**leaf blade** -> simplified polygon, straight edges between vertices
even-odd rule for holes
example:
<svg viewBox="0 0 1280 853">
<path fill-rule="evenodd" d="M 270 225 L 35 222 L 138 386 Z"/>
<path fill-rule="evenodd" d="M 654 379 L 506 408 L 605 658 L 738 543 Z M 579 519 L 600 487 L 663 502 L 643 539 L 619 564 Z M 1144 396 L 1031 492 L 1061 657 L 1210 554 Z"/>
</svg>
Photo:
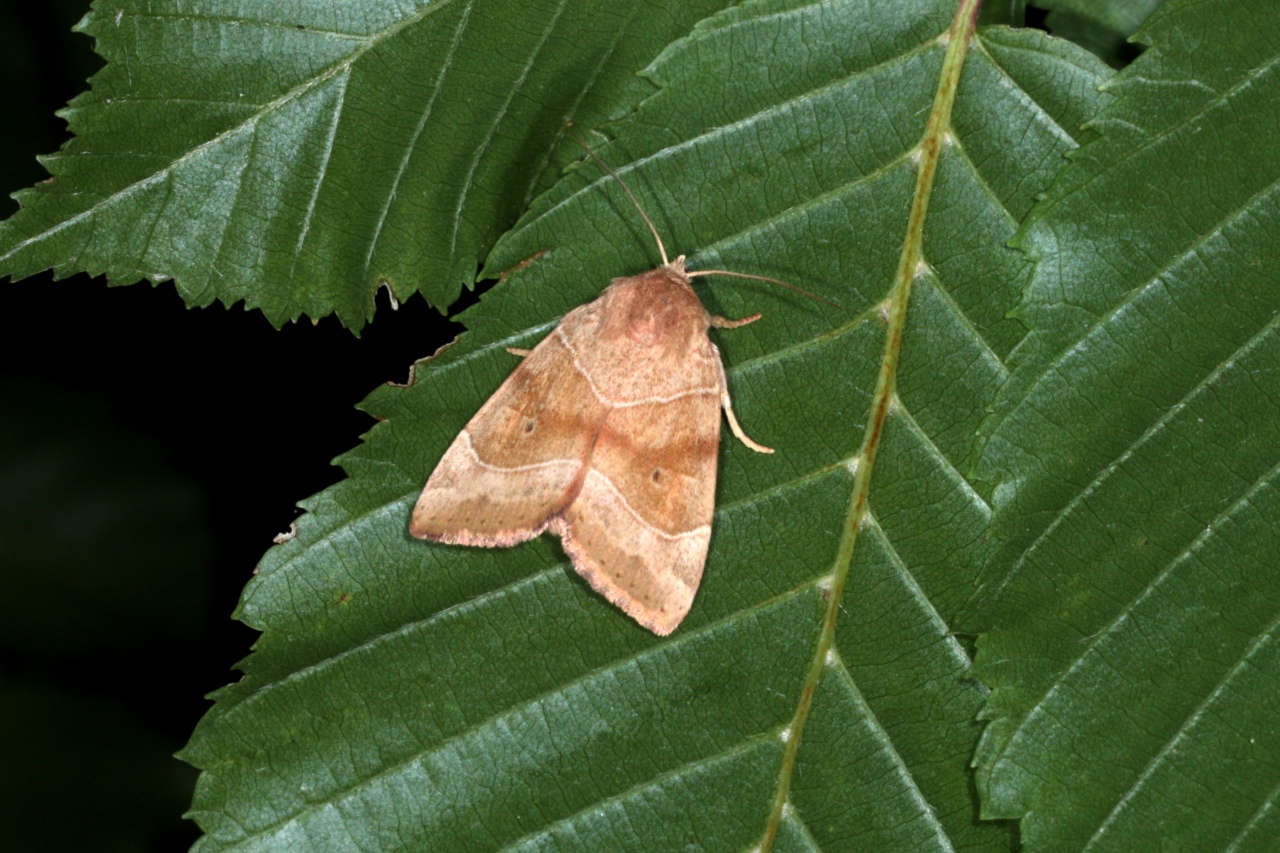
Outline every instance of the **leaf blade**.
<svg viewBox="0 0 1280 853">
<path fill-rule="evenodd" d="M 1280 136 L 1248 112 L 1277 91 L 1274 45 L 1253 33 L 1229 35 L 1222 18 L 1259 24 L 1257 9 L 1228 3 L 1168 3 L 1145 28 L 1154 46 L 1110 87 L 1119 99 L 1094 123 L 1101 136 L 1081 152 L 1028 222 L 1021 243 L 1041 259 L 1021 314 L 1032 327 L 1000 399 L 977 473 L 994 484 L 995 530 L 1001 542 L 991 563 L 986 595 L 969 624 L 983 629 L 977 672 L 994 687 L 978 763 L 985 814 L 1023 818 L 1024 839 L 1037 849 L 1124 849 L 1150 837 L 1153 825 L 1173 845 L 1206 850 L 1257 842 L 1258 810 L 1275 797 L 1271 760 L 1278 746 L 1258 708 L 1274 700 L 1274 568 L 1263 555 L 1274 548 L 1277 390 L 1274 380 L 1277 289 L 1271 266 L 1277 234 Z M 1234 734 L 1245 731 L 1244 745 L 1231 746 Z"/>
<path fill-rule="evenodd" d="M 97 4 L 80 25 L 109 63 L 64 113 L 76 137 L 45 162 L 55 179 L 15 195 L 24 208 L 0 226 L 0 271 L 16 279 L 53 266 L 60 277 L 78 271 L 107 275 L 116 284 L 172 279 L 189 305 L 238 302 L 262 311 L 273 324 L 334 314 L 356 331 L 373 316 L 373 291 L 385 281 L 400 301 L 417 292 L 443 306 L 474 280 L 477 260 L 516 217 L 549 166 L 552 146 L 567 116 L 598 122 L 641 90 L 630 69 L 721 3 L 711 0 L 666 10 L 642 3 L 512 3 L 494 0 L 348 4 L 333 10 L 322 5 L 264 4 L 249 15 L 221 0 L 204 0 L 161 14 L 141 0 L 114 0 Z"/>
<path fill-rule="evenodd" d="M 712 290 L 704 299 L 717 314 L 766 313 L 766 321 L 721 336 L 737 409 L 746 428 L 781 451 L 766 461 L 730 442 L 722 446 L 720 495 L 707 573 L 693 612 L 664 645 L 592 596 L 549 541 L 494 552 L 410 542 L 404 531 L 409 505 L 432 463 L 513 363 L 505 346 L 526 346 L 548 331 L 557 315 L 595 294 L 609 275 L 633 274 L 653 264 L 651 240 L 619 192 L 588 166 L 572 170 L 497 247 L 487 267 L 512 271 L 467 317 L 474 330 L 434 362 L 419 365 L 412 388 L 378 390 L 365 405 L 382 423 L 343 462 L 352 478 L 309 502 L 296 539 L 270 552 L 244 599 L 240 617 L 265 630 L 241 684 L 226 690 L 193 738 L 187 758 L 206 769 L 197 800 L 211 849 L 247 847 L 299 816 L 322 838 L 327 807 L 344 816 L 341 845 L 384 830 L 410 845 L 429 822 L 441 847 L 576 849 L 580 837 L 638 845 L 741 849 L 760 840 L 785 730 L 811 658 L 863 423 L 882 346 L 879 301 L 893 273 L 915 177 L 910 157 L 935 88 L 951 4 L 919 0 L 907 11 L 874 3 L 761 5 L 727 12 L 667 51 L 649 74 L 666 86 L 617 128 L 617 141 L 600 149 L 648 205 L 660 231 L 701 263 L 785 277 L 842 301 L 839 316 L 770 289 Z M 988 351 L 965 326 L 970 306 L 1016 297 L 1023 262 L 991 260 L 1014 229 L 970 171 L 948 164 L 934 220 L 970 241 L 949 260 L 945 279 L 925 282 L 907 334 L 922 354 L 885 437 L 892 476 L 876 482 L 878 535 L 858 553 L 857 590 L 836 651 L 856 683 L 822 680 L 815 737 L 799 751 L 795 801 L 782 820 L 779 849 L 852 849 L 881 841 L 890 849 L 1008 849 L 1008 829 L 974 822 L 967 770 L 981 688 L 960 680 L 965 655 L 947 628 L 971 582 L 954 568 L 982 546 L 986 504 L 960 473 L 971 431 L 1004 366 L 989 356 L 963 381 L 951 381 L 970 353 Z M 342 797 L 325 766 L 350 750 L 380 768 L 434 761 L 448 731 L 503 742 L 436 784 L 415 784 L 395 814 Z M 743 760 L 757 772 L 746 787 L 723 786 L 718 801 L 734 814 L 712 829 L 669 809 L 698 773 Z M 822 71 L 761 89 L 757 45 L 774 44 L 789 57 L 797 33 L 822 34 L 809 51 Z M 508 768 L 505 799 L 484 795 L 493 761 L 506 767 L 528 750 L 559 756 L 561 747 L 578 762 L 537 779 Z M 271 783 L 273 817 L 256 813 L 255 758 L 291 761 L 289 773 Z M 696 680 L 659 676 L 612 690 L 639 661 L 699 674 Z M 523 742 L 509 733 L 532 731 L 521 711 L 555 705 L 558 725 Z M 299 711 L 323 711 L 321 735 L 297 741 Z M 1004 273 L 994 299 L 972 281 L 994 268 Z M 611 733 L 594 741 L 570 724 L 569 693 L 583 725 Z M 420 739 L 379 737 L 406 720 L 423 732 Z M 499 837 L 482 842 L 475 822 L 491 811 Z M 341 709 L 364 705 L 373 717 L 342 726 Z M 1038 58 L 1059 49 L 1035 35 L 1022 46 Z M 270 696 L 304 688 L 308 696 L 272 710 Z M 445 798 L 476 809 L 446 825 Z M 865 811 L 841 809 L 836 789 L 869 804 Z M 1044 121 L 1045 110 L 1025 108 L 1015 118 L 1028 126 Z M 1044 134 L 1010 134 L 1038 153 Z M 866 122 L 849 121 L 848 104 L 868 105 Z M 945 380 L 927 368 L 934 356 L 947 358 Z M 961 223 L 981 218 L 1004 227 L 966 230 Z M 711 78 L 735 95 L 706 97 Z M 394 654 L 365 653 L 383 643 L 404 643 Z M 670 731 L 653 728 L 663 717 L 679 723 Z M 578 699 L 589 682 L 596 701 Z M 361 660 L 348 674 L 344 654 Z M 981 318 L 1004 318 L 988 305 Z"/>
</svg>

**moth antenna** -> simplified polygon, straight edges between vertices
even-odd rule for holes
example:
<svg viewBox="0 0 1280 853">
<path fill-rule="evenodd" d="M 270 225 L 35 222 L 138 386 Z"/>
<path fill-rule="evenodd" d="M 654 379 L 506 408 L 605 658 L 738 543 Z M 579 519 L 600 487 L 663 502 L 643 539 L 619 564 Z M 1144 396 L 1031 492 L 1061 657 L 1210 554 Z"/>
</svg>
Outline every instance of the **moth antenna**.
<svg viewBox="0 0 1280 853">
<path fill-rule="evenodd" d="M 657 230 L 624 180 L 591 149 L 576 133 L 573 129 L 572 121 L 566 124 L 566 131 L 575 142 L 607 173 L 619 183 L 635 207 L 653 235 L 659 249 L 664 267 L 669 265 L 669 260 L 662 241 Z"/>
<path fill-rule="evenodd" d="M 838 303 L 807 291 L 784 281 L 769 277 L 724 270 L 702 270 L 685 273 L 690 278 L 711 275 L 722 275 L 762 281 L 775 284 L 814 300 L 837 308 L 841 307 Z"/>
</svg>

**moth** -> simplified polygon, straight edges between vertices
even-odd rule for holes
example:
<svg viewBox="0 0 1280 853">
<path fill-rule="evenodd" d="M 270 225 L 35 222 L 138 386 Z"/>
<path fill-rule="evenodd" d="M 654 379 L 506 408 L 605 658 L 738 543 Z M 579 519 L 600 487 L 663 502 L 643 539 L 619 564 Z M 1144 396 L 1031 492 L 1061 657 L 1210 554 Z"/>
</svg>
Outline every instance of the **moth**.
<svg viewBox="0 0 1280 853">
<path fill-rule="evenodd" d="M 512 351 L 524 359 L 457 436 L 429 478 L 411 514 L 410 533 L 419 538 L 446 543 L 487 547 L 510 547 L 547 531 L 559 537 L 577 572 L 597 591 L 644 627 L 660 636 L 669 635 L 688 614 L 701 579 L 710 542 L 722 408 L 734 436 L 756 452 L 774 452 L 746 435 L 735 417 L 719 352 L 708 336 L 709 328 L 733 329 L 760 319 L 759 313 L 736 321 L 709 315 L 690 286 L 693 277 L 723 274 L 787 284 L 763 277 L 719 270 L 687 271 L 684 255 L 669 260 L 659 234 L 624 181 L 581 141 L 587 153 L 620 184 L 653 234 L 663 265 L 639 275 L 614 279 L 595 300 L 573 310 L 531 351 Z"/>
</svg>

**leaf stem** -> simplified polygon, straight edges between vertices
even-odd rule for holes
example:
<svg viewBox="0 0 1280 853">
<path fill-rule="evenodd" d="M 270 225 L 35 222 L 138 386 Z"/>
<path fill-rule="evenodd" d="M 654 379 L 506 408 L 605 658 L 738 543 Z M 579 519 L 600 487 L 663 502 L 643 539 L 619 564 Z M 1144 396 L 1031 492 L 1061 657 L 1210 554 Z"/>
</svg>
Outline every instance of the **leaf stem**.
<svg viewBox="0 0 1280 853">
<path fill-rule="evenodd" d="M 759 852 L 770 852 L 787 806 L 795 762 L 805 725 L 834 640 L 837 619 L 859 529 L 864 521 L 873 471 L 886 420 L 896 394 L 896 376 L 912 283 L 927 270 L 923 256 L 923 234 L 929 201 L 942 149 L 949 137 L 951 111 L 966 54 L 975 26 L 982 0 L 959 0 L 956 14 L 946 34 L 940 39 L 946 47 L 938 86 L 926 129 L 917 151 L 917 179 L 902 249 L 890 296 L 885 346 L 869 417 L 859 455 L 850 504 L 833 572 L 823 623 L 793 719 L 785 731 L 786 742 L 775 791 Z"/>
</svg>

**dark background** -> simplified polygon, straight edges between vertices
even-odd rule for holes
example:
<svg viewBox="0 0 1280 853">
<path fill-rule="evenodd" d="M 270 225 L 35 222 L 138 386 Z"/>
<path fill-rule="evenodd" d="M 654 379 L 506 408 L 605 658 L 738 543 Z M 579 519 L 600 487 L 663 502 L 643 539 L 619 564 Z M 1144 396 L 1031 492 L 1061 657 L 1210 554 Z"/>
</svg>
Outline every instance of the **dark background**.
<svg viewBox="0 0 1280 853">
<path fill-rule="evenodd" d="M 460 330 L 415 296 L 393 312 L 383 300 L 376 320 L 358 339 L 331 318 L 274 330 L 261 315 L 236 307 L 187 310 L 169 283 L 108 288 L 103 280 L 77 276 L 56 283 L 48 273 L 18 282 L 0 282 L 0 720 L 0 850 L 184 851 L 199 835 L 183 818 L 197 773 L 174 757 L 210 704 L 204 695 L 236 679 L 233 664 L 247 655 L 256 634 L 229 617 L 259 557 L 299 514 L 295 504 L 341 477 L 328 461 L 356 444 L 373 421 L 354 407 L 378 383 L 405 381 L 412 361 L 428 355 Z M 56 151 L 66 139 L 65 123 L 53 114 L 83 89 L 99 64 L 89 38 L 70 32 L 89 0 L 0 0 L 0 219 L 18 208 L 6 195 L 48 177 L 34 157 Z"/>
<path fill-rule="evenodd" d="M 430 354 L 459 330 L 417 296 L 394 311 L 381 299 L 376 321 L 357 338 L 331 318 L 273 329 L 259 313 L 233 308 L 186 309 L 171 283 L 108 288 L 104 280 L 78 276 L 56 282 L 47 273 L 17 282 L 0 281 L 0 726 L 0 850 L 185 850 L 197 837 L 196 825 L 182 819 L 197 773 L 170 755 L 182 747 L 209 704 L 204 695 L 236 679 L 233 664 L 247 655 L 257 634 L 229 617 L 261 554 L 300 513 L 294 504 L 341 478 L 330 460 L 354 446 L 374 421 L 354 406 L 383 381 L 403 382 L 413 361 Z M 0 0 L 0 220 L 18 208 L 7 194 L 48 177 L 34 157 L 58 150 L 68 134 L 56 114 L 100 65 L 88 37 L 70 32 L 89 0 Z"/>
</svg>

